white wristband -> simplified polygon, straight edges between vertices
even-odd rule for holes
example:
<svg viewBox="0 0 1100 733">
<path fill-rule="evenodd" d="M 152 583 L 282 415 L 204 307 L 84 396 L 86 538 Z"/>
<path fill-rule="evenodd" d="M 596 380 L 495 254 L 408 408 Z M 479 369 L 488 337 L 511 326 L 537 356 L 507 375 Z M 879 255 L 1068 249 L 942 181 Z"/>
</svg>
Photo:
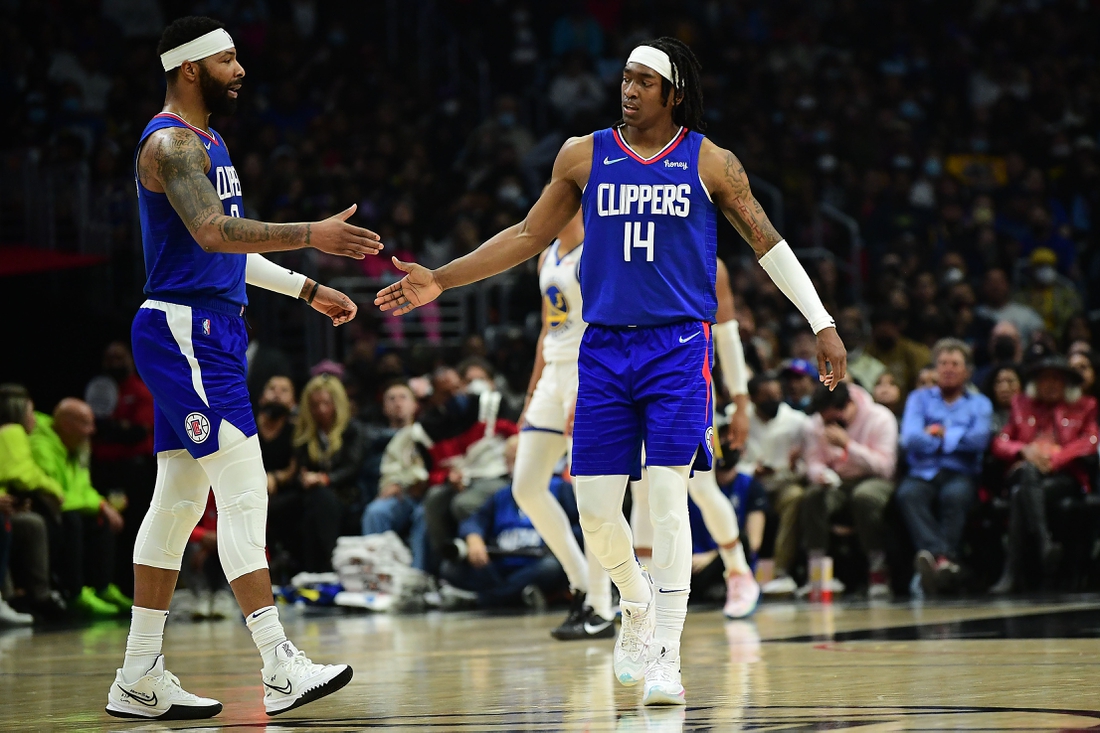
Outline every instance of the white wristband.
<svg viewBox="0 0 1100 733">
<path fill-rule="evenodd" d="M 268 260 L 258 253 L 247 253 L 246 270 L 245 274 L 247 283 L 264 289 L 296 298 L 299 297 L 307 279 L 305 275 L 284 268 Z"/>
<path fill-rule="evenodd" d="M 783 239 L 758 260 L 760 264 L 777 286 L 799 310 L 809 323 L 811 328 L 815 334 L 826 328 L 834 326 L 835 322 L 825 308 L 813 284 L 805 270 L 794 254 L 787 242 Z"/>
<path fill-rule="evenodd" d="M 743 347 L 739 334 L 739 325 L 736 319 L 722 323 L 717 324 L 713 327 L 715 350 L 727 387 L 731 396 L 747 394 L 748 388 L 748 368 L 745 362 Z"/>
</svg>

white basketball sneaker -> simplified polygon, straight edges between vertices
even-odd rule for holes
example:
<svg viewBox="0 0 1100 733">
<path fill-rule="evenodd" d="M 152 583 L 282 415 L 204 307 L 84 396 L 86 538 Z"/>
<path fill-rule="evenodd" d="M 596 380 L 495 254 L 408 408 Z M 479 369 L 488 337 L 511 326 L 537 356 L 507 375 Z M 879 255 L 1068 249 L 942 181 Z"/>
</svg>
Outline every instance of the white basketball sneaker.
<svg viewBox="0 0 1100 733">
<path fill-rule="evenodd" d="M 652 637 L 654 625 L 654 598 L 647 604 L 642 604 L 620 601 L 622 615 L 620 632 L 614 648 L 614 655 L 613 659 L 615 675 L 620 683 L 626 686 L 632 686 L 642 681 L 646 664 L 646 651 Z"/>
<path fill-rule="evenodd" d="M 681 683 L 680 660 L 680 643 L 654 640 L 650 644 L 647 654 L 647 663 L 644 674 L 645 678 L 643 705 L 685 705 L 685 691 Z"/>
<path fill-rule="evenodd" d="M 275 664 L 262 670 L 262 679 L 265 690 L 264 702 L 267 715 L 272 716 L 286 712 L 334 693 L 348 684 L 354 673 L 349 665 L 316 665 L 290 642 L 286 641 L 277 647 Z"/>
<path fill-rule="evenodd" d="M 115 679 L 110 688 L 106 712 L 114 717 L 165 720 L 205 719 L 217 715 L 222 709 L 222 704 L 216 700 L 200 697 L 183 690 L 178 679 L 164 668 L 164 656 L 159 654 L 154 664 L 145 675 L 132 684 L 125 683 L 121 669 L 117 669 Z"/>
</svg>

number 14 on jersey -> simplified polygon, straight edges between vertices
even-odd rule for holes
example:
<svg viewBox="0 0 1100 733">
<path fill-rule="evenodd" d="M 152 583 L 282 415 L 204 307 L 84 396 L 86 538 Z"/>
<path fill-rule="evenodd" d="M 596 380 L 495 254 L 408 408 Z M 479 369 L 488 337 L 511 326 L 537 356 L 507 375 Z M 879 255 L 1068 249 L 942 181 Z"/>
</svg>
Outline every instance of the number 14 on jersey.
<svg viewBox="0 0 1100 733">
<path fill-rule="evenodd" d="M 645 261 L 650 262 L 654 261 L 654 234 L 655 226 L 654 222 L 648 222 L 645 238 L 642 237 L 642 222 L 629 222 L 624 222 L 624 242 L 623 246 L 624 260 L 628 262 L 632 261 L 632 249 L 642 249 L 646 250 Z"/>
</svg>

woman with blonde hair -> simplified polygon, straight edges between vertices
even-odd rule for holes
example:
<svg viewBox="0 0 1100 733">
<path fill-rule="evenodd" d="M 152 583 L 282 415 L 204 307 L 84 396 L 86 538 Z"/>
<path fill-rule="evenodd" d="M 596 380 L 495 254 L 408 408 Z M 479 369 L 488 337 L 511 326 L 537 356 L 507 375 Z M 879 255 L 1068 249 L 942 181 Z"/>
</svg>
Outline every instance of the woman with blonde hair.
<svg viewBox="0 0 1100 733">
<path fill-rule="evenodd" d="M 358 480 L 363 461 L 362 429 L 351 417 L 347 394 L 341 382 L 332 375 L 322 374 L 310 380 L 302 391 L 301 407 L 293 439 L 296 463 L 299 468 L 298 481 L 302 493 L 301 530 L 302 545 L 301 554 L 302 569 L 311 572 L 323 572 L 331 569 L 331 555 L 339 535 L 359 534 L 359 521 L 363 508 L 362 492 Z"/>
</svg>

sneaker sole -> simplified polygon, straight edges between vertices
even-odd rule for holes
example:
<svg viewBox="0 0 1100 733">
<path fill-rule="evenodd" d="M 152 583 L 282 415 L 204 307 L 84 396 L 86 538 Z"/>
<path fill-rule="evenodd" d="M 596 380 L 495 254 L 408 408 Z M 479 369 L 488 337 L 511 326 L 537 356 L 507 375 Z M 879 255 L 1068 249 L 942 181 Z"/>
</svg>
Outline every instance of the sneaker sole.
<svg viewBox="0 0 1100 733">
<path fill-rule="evenodd" d="M 643 701 L 643 705 L 648 706 L 677 706 L 686 705 L 683 689 L 678 695 L 671 695 L 666 692 L 659 690 L 655 690 L 645 697 Z"/>
<path fill-rule="evenodd" d="M 212 718 L 220 713 L 223 708 L 221 703 L 211 706 L 193 706 L 173 705 L 166 711 L 158 715 L 149 715 L 139 709 L 112 707 L 113 703 L 109 702 L 105 708 L 105 712 L 114 717 L 128 719 L 157 720 L 188 720 Z"/>
<path fill-rule="evenodd" d="M 929 559 L 918 554 L 916 561 L 916 570 L 921 579 L 921 585 L 925 592 L 931 594 L 938 594 L 940 590 L 934 558 L 930 563 Z"/>
<path fill-rule="evenodd" d="M 315 688 L 308 690 L 287 707 L 276 710 L 267 710 L 266 714 L 271 717 L 287 712 L 337 692 L 348 684 L 352 680 L 353 670 L 349 665 L 345 669 L 328 681 Z"/>
<path fill-rule="evenodd" d="M 753 615 L 758 608 L 760 599 L 758 597 L 751 607 L 745 612 L 741 614 L 732 614 L 724 610 L 724 615 L 727 620 L 743 620 Z"/>
</svg>

